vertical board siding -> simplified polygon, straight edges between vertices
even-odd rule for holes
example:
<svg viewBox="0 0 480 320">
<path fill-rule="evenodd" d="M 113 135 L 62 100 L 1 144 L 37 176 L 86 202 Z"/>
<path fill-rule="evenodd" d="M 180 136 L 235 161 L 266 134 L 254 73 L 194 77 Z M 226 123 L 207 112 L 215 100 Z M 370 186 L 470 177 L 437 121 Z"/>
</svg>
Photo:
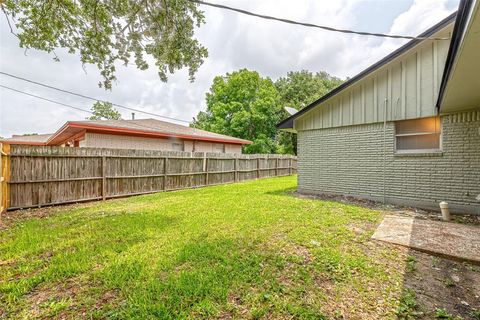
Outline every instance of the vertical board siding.
<svg viewBox="0 0 480 320">
<path fill-rule="evenodd" d="M 276 176 L 289 175 L 296 172 L 296 157 L 288 155 L 251 155 L 195 152 L 109 149 L 84 148 L 40 147 L 14 145 L 8 157 L 11 164 L 9 168 L 10 179 L 8 185 L 10 189 L 9 198 L 9 209 L 23 208 L 110 198 L 139 194 L 199 187 Z"/>
<path fill-rule="evenodd" d="M 363 78 L 298 118 L 294 122 L 296 131 L 311 130 L 360 124 L 367 124 L 384 121 L 385 100 L 387 102 L 387 121 L 403 120 L 437 115 L 435 106 L 439 88 L 449 46 L 449 41 L 444 40 L 432 41 L 427 39 L 403 55 L 397 58 Z M 440 32 L 437 36 L 448 36 L 452 26 Z"/>
</svg>

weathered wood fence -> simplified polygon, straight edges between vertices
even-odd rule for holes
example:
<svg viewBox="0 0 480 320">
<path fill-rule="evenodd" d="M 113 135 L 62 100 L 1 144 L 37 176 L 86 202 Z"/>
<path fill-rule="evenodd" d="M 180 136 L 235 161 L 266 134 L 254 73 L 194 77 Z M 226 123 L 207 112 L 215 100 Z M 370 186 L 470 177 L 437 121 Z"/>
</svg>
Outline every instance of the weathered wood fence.
<svg viewBox="0 0 480 320">
<path fill-rule="evenodd" d="M 107 149 L 48 147 L 39 147 L 12 145 L 3 147 L 2 164 L 1 201 L 3 209 L 17 209 L 112 198 L 214 185 L 268 177 L 290 175 L 296 172 L 296 157 L 288 155 L 244 155 L 192 152 Z"/>
</svg>

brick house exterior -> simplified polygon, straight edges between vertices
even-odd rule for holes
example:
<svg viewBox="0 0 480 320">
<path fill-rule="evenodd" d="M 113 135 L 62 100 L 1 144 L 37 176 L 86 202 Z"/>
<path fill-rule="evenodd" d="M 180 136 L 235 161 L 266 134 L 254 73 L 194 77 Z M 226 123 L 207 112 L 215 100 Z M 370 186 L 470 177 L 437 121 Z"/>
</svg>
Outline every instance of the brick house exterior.
<svg viewBox="0 0 480 320">
<path fill-rule="evenodd" d="M 250 141 L 162 121 L 151 119 L 139 119 L 137 120 L 111 120 L 77 121 L 68 122 L 53 134 L 25 136 L 16 136 L 2 141 L 3 143 L 12 144 L 43 145 L 74 147 L 129 149 L 170 151 L 205 152 L 228 153 L 238 154 L 242 152 L 242 145 L 252 144 Z"/>
<path fill-rule="evenodd" d="M 331 92 L 279 124 L 280 129 L 297 133 L 298 149 L 298 192 L 308 194 L 348 195 L 390 203 L 438 210 L 438 202 L 447 201 L 453 212 L 480 214 L 480 84 L 478 78 L 480 63 L 476 58 L 480 41 L 480 16 L 477 3 L 470 1 L 462 1 L 458 11 L 425 32 L 421 36 L 440 38 L 448 37 L 452 40 L 413 40 Z"/>
</svg>

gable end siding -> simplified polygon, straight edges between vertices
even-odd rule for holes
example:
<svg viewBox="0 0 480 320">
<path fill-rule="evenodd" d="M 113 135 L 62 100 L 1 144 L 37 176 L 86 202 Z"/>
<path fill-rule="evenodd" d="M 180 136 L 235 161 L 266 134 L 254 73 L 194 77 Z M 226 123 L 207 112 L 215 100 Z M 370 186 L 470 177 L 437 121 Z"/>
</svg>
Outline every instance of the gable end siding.
<svg viewBox="0 0 480 320">
<path fill-rule="evenodd" d="M 421 43 L 409 51 L 331 98 L 294 120 L 294 128 L 299 131 L 380 122 L 384 121 L 384 115 L 386 107 L 387 121 L 391 121 L 427 117 L 436 115 L 436 103 L 439 88 L 449 46 L 449 40 L 428 40 Z M 449 26 L 434 36 L 440 37 L 449 37 L 453 26 Z"/>
</svg>

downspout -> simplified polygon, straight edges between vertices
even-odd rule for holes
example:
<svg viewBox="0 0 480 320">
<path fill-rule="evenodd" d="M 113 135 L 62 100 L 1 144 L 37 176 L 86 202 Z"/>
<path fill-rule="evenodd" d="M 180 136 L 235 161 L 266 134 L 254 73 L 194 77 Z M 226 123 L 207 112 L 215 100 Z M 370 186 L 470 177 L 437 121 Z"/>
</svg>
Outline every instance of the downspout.
<svg viewBox="0 0 480 320">
<path fill-rule="evenodd" d="M 387 156 L 386 154 L 387 150 L 386 145 L 386 136 L 387 116 L 387 104 L 388 98 L 385 98 L 384 105 L 384 120 L 383 145 L 384 148 L 383 153 L 383 202 L 384 206 L 386 203 L 386 160 Z"/>
</svg>

